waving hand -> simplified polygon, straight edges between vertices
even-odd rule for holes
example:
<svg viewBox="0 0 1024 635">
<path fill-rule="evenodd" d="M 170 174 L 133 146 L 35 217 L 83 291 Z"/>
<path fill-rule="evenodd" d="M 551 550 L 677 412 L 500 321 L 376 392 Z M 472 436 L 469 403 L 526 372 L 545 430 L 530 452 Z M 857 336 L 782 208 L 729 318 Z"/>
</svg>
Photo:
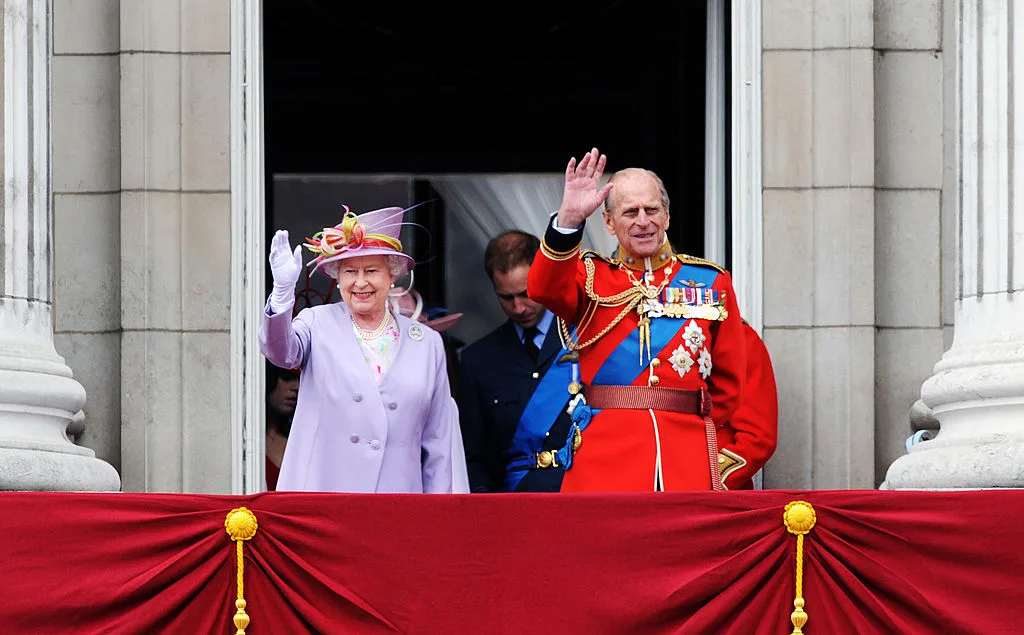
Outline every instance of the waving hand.
<svg viewBox="0 0 1024 635">
<path fill-rule="evenodd" d="M 598 153 L 598 149 L 594 148 L 577 164 L 575 157 L 571 158 L 566 169 L 562 203 L 558 211 L 557 222 L 559 227 L 566 229 L 578 227 L 605 202 L 613 186 L 609 183 L 601 187 L 600 182 L 607 160 L 606 156 Z"/>
</svg>

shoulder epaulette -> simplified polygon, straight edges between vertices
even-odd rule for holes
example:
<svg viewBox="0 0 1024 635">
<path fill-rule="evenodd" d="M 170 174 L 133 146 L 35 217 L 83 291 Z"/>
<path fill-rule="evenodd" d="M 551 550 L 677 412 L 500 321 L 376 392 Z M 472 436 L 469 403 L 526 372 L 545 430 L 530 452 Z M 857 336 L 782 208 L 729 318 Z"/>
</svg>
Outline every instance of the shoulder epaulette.
<svg viewBox="0 0 1024 635">
<path fill-rule="evenodd" d="M 713 262 L 685 254 L 676 254 L 676 258 L 680 263 L 698 266 L 702 266 L 714 269 L 721 273 L 726 273 L 725 269 Z"/>
<path fill-rule="evenodd" d="M 583 249 L 580 253 L 580 259 L 597 259 L 609 264 L 614 264 L 618 263 L 615 260 L 605 256 L 594 250 L 590 249 Z"/>
</svg>

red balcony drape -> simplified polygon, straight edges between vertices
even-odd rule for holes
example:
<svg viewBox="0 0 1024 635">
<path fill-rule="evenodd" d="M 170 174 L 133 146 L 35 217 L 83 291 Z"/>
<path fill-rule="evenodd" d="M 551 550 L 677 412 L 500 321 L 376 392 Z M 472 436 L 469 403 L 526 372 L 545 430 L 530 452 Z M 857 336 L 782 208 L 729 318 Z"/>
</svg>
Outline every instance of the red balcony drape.
<svg viewBox="0 0 1024 635">
<path fill-rule="evenodd" d="M 235 633 L 236 551 L 223 526 L 228 511 L 243 505 L 254 512 L 260 528 L 245 545 L 244 583 L 250 635 L 315 633 L 506 634 L 533 632 L 600 634 L 712 633 L 716 634 L 791 633 L 797 540 L 782 524 L 783 509 L 790 500 L 806 500 L 815 508 L 818 522 L 805 539 L 803 590 L 810 634 L 923 633 L 1019 633 L 1024 596 L 1024 493 L 1008 490 L 963 492 L 804 491 L 581 495 L 355 495 L 272 493 L 249 496 L 131 494 L 0 493 L 0 633 Z"/>
</svg>

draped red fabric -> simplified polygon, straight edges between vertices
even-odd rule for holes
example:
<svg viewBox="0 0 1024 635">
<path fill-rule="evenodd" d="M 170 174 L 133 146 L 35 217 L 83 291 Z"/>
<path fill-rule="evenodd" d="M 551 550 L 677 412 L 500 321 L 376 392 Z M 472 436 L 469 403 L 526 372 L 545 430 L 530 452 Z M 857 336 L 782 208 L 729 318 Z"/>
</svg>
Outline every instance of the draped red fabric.
<svg viewBox="0 0 1024 635">
<path fill-rule="evenodd" d="M 795 581 L 796 538 L 783 527 L 783 510 L 788 501 L 804 500 L 814 505 L 818 521 L 805 540 L 803 592 L 809 619 L 803 631 L 808 634 L 927 633 L 1017 633 L 1024 588 L 1018 580 L 1023 567 L 1024 493 L 1009 490 L 963 492 L 777 491 L 646 494 L 373 495 L 270 493 L 246 497 L 193 495 L 0 493 L 0 567 L 0 633 L 232 633 L 236 582 L 236 551 L 223 526 L 228 511 L 244 505 L 255 513 L 260 529 L 245 545 L 244 591 L 251 635 L 314 633 L 583 633 L 587 635 L 651 633 L 790 633 Z"/>
</svg>

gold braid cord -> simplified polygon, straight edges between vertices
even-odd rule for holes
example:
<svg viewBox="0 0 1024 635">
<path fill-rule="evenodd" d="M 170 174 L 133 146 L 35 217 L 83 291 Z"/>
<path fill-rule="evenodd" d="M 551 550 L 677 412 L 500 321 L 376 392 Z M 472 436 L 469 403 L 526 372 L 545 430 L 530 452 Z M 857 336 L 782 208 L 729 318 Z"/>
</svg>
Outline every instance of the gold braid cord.
<svg viewBox="0 0 1024 635">
<path fill-rule="evenodd" d="M 641 302 L 651 297 L 645 287 L 630 274 L 632 286 L 614 295 L 603 297 L 597 294 L 594 290 L 595 267 L 591 258 L 583 258 L 586 274 L 585 291 L 590 301 L 579 320 L 576 330 L 576 336 L 573 337 L 564 321 L 559 319 L 559 333 L 563 346 L 572 351 L 579 351 L 595 343 L 621 322 L 629 312 L 635 309 Z M 601 331 L 584 342 L 580 343 L 580 335 L 586 330 L 599 306 L 610 307 L 624 306 L 623 310 Z M 672 278 L 667 274 L 665 280 L 657 289 L 655 297 Z"/>
<path fill-rule="evenodd" d="M 225 520 L 225 529 L 231 540 L 236 543 L 237 570 L 237 598 L 235 603 L 236 611 L 232 621 L 236 627 L 236 635 L 245 635 L 245 630 L 249 624 L 251 618 L 245 613 L 246 603 L 244 596 L 244 571 L 243 542 L 249 540 L 256 534 L 258 526 L 256 516 L 244 506 L 230 511 Z"/>
<path fill-rule="evenodd" d="M 797 537 L 796 569 L 794 610 L 790 617 L 794 627 L 791 635 L 803 635 L 802 627 L 806 624 L 808 617 L 804 610 L 803 587 L 803 543 L 804 537 L 816 525 L 816 514 L 812 505 L 804 501 L 794 501 L 786 504 L 783 521 L 788 531 Z"/>
</svg>

